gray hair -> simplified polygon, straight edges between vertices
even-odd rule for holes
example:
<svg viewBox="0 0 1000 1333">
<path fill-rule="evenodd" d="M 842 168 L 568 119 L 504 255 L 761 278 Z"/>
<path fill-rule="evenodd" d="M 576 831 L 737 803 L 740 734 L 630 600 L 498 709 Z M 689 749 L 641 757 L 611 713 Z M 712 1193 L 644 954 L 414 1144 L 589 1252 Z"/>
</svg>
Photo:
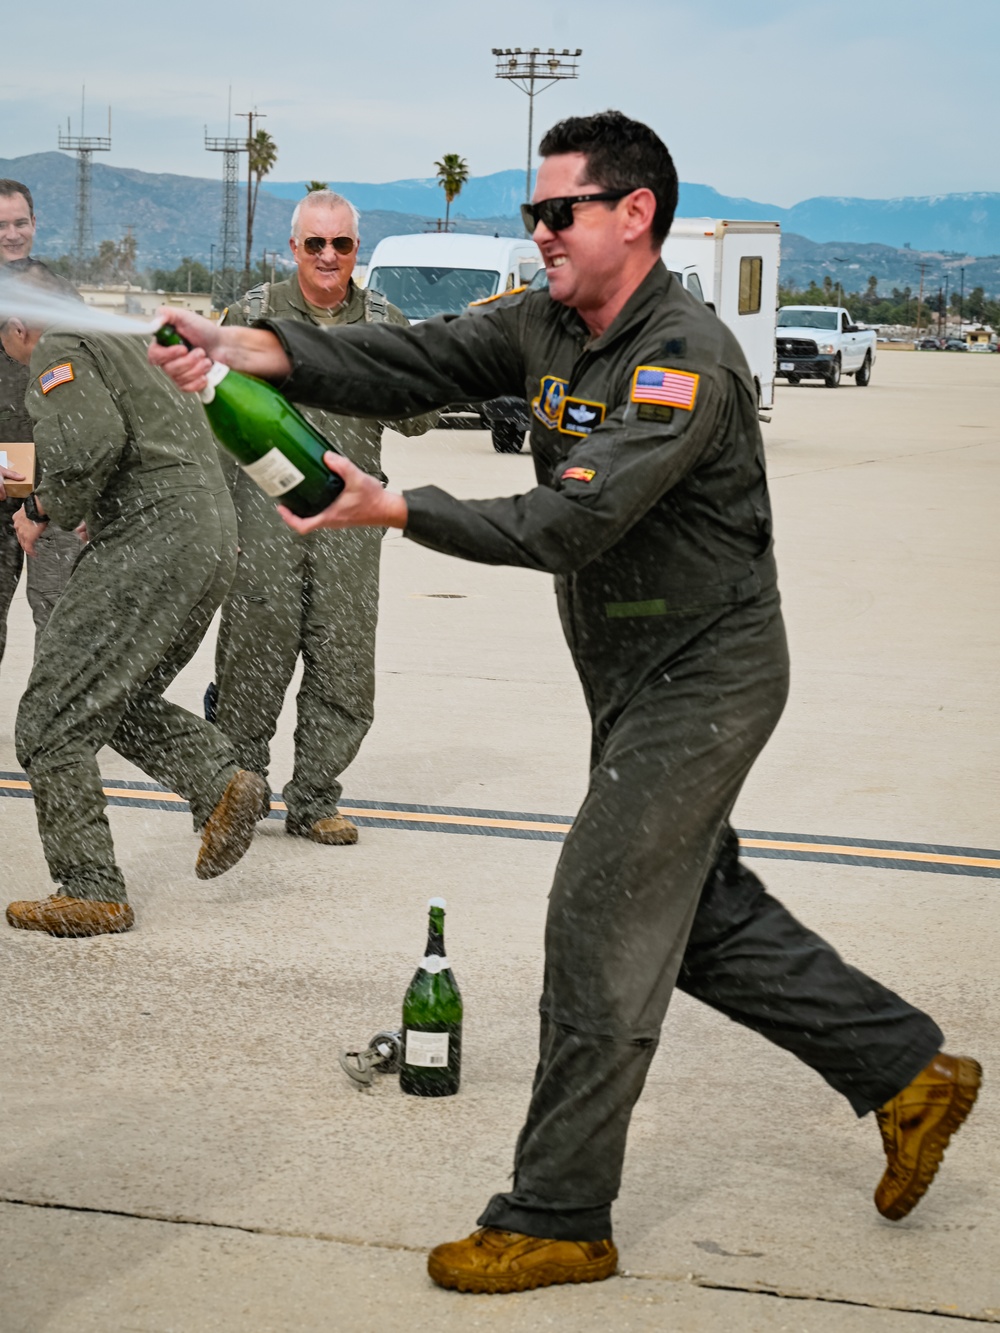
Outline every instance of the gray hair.
<svg viewBox="0 0 1000 1333">
<path fill-rule="evenodd" d="M 298 231 L 301 207 L 307 203 L 320 203 L 329 208 L 340 206 L 346 206 L 352 215 L 355 237 L 358 238 L 360 233 L 360 215 L 358 210 L 351 202 L 341 195 L 328 189 L 310 191 L 304 199 L 297 204 L 293 212 L 291 220 L 290 231 L 292 238 L 298 239 Z"/>
</svg>

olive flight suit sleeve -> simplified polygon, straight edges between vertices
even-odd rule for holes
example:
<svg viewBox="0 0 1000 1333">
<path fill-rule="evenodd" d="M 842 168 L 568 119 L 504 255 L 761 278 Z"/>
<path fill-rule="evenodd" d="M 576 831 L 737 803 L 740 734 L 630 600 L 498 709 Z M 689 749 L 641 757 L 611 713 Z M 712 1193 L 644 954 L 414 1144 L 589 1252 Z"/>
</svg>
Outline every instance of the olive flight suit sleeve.
<svg viewBox="0 0 1000 1333">
<path fill-rule="evenodd" d="M 385 419 L 417 416 L 456 402 L 478 402 L 502 395 L 524 395 L 525 373 L 516 328 L 516 308 L 486 318 L 473 313 L 437 316 L 409 328 L 388 323 L 352 325 L 323 330 L 290 320 L 263 320 L 255 326 L 269 328 L 278 338 L 292 363 L 293 371 L 278 387 L 290 400 L 349 416 Z"/>
<path fill-rule="evenodd" d="M 36 488 L 45 511 L 59 528 L 72 529 L 85 519 L 110 482 L 128 441 L 127 427 L 112 393 L 101 374 L 94 354 L 75 336 L 58 334 L 45 337 L 33 355 L 26 404 L 33 420 L 39 480 Z"/>
<path fill-rule="evenodd" d="M 433 486 L 406 492 L 409 513 L 406 535 L 419 543 L 455 556 L 486 563 L 516 565 L 564 575 L 580 569 L 614 545 L 659 500 L 710 454 L 734 401 L 727 374 L 701 373 L 697 399 L 693 410 L 674 409 L 669 421 L 641 420 L 633 401 L 617 407 L 593 432 L 579 441 L 554 467 L 550 485 L 541 485 L 523 495 L 485 500 L 461 501 Z"/>
</svg>

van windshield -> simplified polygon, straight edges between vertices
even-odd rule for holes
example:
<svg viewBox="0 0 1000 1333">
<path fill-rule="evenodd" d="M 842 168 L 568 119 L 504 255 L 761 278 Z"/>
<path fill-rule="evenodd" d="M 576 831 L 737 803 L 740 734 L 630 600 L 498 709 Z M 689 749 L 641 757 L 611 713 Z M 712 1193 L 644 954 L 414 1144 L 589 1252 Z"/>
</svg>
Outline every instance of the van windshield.
<svg viewBox="0 0 1000 1333">
<path fill-rule="evenodd" d="M 460 314 L 470 302 L 496 294 L 499 282 L 498 271 L 448 267 L 380 266 L 367 275 L 367 285 L 379 291 L 411 320 L 420 320 L 444 313 Z"/>
<path fill-rule="evenodd" d="M 786 308 L 779 311 L 777 322 L 778 327 L 796 327 L 834 330 L 838 329 L 838 316 L 836 311 L 807 308 Z"/>
</svg>

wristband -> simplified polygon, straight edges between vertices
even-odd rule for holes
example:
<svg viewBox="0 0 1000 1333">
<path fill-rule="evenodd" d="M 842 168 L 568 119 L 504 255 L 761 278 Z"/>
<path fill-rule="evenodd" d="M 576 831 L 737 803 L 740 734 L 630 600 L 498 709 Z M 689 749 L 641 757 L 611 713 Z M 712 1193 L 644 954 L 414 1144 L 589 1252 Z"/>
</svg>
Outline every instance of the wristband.
<svg viewBox="0 0 1000 1333">
<path fill-rule="evenodd" d="M 38 508 L 35 493 L 30 493 L 24 501 L 23 506 L 26 517 L 31 521 L 37 524 L 45 524 L 50 521 L 50 517 L 46 514 L 41 513 Z"/>
</svg>

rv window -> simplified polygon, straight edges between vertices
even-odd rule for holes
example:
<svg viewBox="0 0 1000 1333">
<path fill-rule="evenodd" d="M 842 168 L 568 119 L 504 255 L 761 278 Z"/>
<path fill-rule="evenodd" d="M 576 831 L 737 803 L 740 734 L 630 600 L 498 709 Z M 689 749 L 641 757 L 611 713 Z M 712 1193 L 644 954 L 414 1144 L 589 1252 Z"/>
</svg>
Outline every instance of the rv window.
<svg viewBox="0 0 1000 1333">
<path fill-rule="evenodd" d="M 699 278 L 696 273 L 692 272 L 687 275 L 687 290 L 700 301 L 704 302 L 704 296 L 702 286 Z"/>
<path fill-rule="evenodd" d="M 368 275 L 368 285 L 380 291 L 411 320 L 419 320 L 443 313 L 460 314 L 470 302 L 496 294 L 500 275 L 496 270 L 480 270 L 444 267 L 400 266 L 379 266 Z"/>
<path fill-rule="evenodd" d="M 761 308 L 762 258 L 745 256 L 740 259 L 739 293 L 738 312 L 741 315 L 759 312 Z"/>
</svg>

